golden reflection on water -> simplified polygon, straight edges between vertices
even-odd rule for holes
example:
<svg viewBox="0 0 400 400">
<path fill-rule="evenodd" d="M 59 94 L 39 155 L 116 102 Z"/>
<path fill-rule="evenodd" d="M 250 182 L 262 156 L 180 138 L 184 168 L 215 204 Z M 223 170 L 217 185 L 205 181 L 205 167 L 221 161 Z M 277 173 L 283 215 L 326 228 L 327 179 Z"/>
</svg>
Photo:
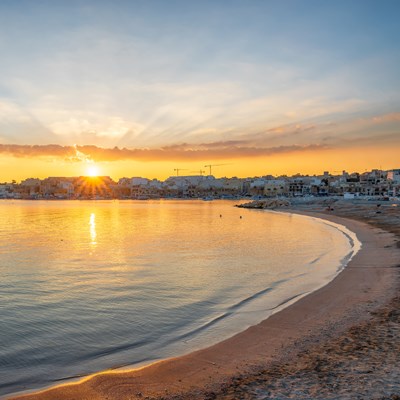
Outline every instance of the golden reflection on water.
<svg viewBox="0 0 400 400">
<path fill-rule="evenodd" d="M 15 380 L 17 374 L 20 382 L 45 382 L 81 373 L 104 369 L 136 360 L 165 358 L 205 346 L 230 336 L 249 325 L 257 323 L 274 307 L 295 294 L 309 291 L 334 274 L 348 247 L 348 239 L 330 226 L 307 217 L 234 208 L 232 202 L 217 201 L 213 202 L 164 200 L 143 202 L 135 201 L 110 202 L 106 201 L 38 201 L 0 202 L 0 305 L 2 322 L 6 329 L 0 329 L 0 343 L 8 343 L 0 348 L 0 398 L 3 384 L 6 390 L 22 390 Z M 194 335 L 183 342 L 180 334 Z M 209 321 L 220 321 L 213 326 Z M 138 340 L 145 344 L 136 346 Z"/>
<path fill-rule="evenodd" d="M 95 222 L 96 217 L 95 213 L 91 213 L 90 218 L 89 224 L 90 226 L 90 233 L 91 243 L 92 245 L 96 245 L 97 244 L 96 237 L 97 239 L 96 226 L 96 220 Z"/>
</svg>

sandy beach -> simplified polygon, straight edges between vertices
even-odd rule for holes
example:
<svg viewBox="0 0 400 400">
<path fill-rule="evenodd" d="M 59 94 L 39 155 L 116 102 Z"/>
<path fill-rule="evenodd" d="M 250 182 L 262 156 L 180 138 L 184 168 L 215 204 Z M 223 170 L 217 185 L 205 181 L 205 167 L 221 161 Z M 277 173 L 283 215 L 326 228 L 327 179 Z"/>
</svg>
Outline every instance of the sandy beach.
<svg viewBox="0 0 400 400">
<path fill-rule="evenodd" d="M 30 400 L 79 399 L 214 399 L 363 398 L 400 399 L 400 301 L 399 294 L 400 250 L 400 208 L 391 205 L 357 204 L 342 201 L 333 204 L 328 212 L 325 202 L 301 203 L 290 211 L 325 219 L 344 225 L 356 234 L 363 246 L 346 268 L 328 285 L 304 297 L 257 325 L 211 347 L 179 357 L 162 361 L 141 369 L 121 372 L 103 372 L 76 382 L 13 398 Z"/>
</svg>

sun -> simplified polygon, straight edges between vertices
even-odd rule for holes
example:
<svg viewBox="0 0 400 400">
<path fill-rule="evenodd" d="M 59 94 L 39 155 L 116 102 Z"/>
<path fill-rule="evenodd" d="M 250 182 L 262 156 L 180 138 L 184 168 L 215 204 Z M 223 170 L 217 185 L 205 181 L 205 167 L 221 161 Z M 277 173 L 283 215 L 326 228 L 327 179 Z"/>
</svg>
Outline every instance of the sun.
<svg viewBox="0 0 400 400">
<path fill-rule="evenodd" d="M 90 177 L 97 177 L 99 175 L 99 171 L 98 167 L 94 165 L 90 165 L 86 170 L 86 175 Z"/>
</svg>

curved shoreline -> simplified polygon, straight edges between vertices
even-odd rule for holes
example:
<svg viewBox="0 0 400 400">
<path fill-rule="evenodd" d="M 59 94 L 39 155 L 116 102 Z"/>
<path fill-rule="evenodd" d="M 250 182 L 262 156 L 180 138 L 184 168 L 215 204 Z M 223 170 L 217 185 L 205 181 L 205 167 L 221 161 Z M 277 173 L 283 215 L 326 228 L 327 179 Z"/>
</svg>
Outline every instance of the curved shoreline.
<svg viewBox="0 0 400 400">
<path fill-rule="evenodd" d="M 367 318 L 369 311 L 375 309 L 393 295 L 395 269 L 386 267 L 395 265 L 398 260 L 398 250 L 393 246 L 395 235 L 377 229 L 363 223 L 334 216 L 290 210 L 291 212 L 320 218 L 341 224 L 356 233 L 363 245 L 361 250 L 352 258 L 347 267 L 326 285 L 304 297 L 258 324 L 230 338 L 208 348 L 191 353 L 187 355 L 158 362 L 146 367 L 126 372 L 104 372 L 93 375 L 77 383 L 70 383 L 30 394 L 14 397 L 16 399 L 131 399 L 147 397 L 161 397 L 192 393 L 190 398 L 194 398 L 205 390 L 213 390 L 236 376 L 251 372 L 259 368 L 265 368 L 272 363 L 284 359 L 305 346 L 307 341 L 341 332 L 349 326 Z"/>
</svg>

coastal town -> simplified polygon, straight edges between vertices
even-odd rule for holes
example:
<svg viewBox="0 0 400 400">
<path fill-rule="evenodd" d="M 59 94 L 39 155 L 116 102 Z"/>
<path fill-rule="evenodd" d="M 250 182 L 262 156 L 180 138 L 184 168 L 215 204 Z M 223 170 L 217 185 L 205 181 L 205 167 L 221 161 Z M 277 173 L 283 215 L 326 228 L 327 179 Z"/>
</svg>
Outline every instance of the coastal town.
<svg viewBox="0 0 400 400">
<path fill-rule="evenodd" d="M 18 183 L 16 181 L 0 183 L 0 199 L 29 199 L 33 200 L 44 199 L 90 199 L 94 200 L 111 199 L 132 199 L 141 200 L 165 198 L 199 199 L 203 200 L 249 198 L 257 199 L 266 198 L 290 198 L 336 196 L 351 199 L 360 197 L 386 199 L 398 197 L 400 193 L 400 169 L 384 170 L 373 169 L 362 173 L 334 172 L 325 171 L 322 175 L 315 175 L 311 176 L 298 174 L 289 177 L 285 175 L 276 177 L 271 175 L 249 178 L 230 177 L 216 178 L 212 175 L 171 176 L 164 181 L 139 177 L 123 178 L 116 181 L 107 176 L 50 177 L 44 179 L 34 178 L 28 178 Z"/>
</svg>

